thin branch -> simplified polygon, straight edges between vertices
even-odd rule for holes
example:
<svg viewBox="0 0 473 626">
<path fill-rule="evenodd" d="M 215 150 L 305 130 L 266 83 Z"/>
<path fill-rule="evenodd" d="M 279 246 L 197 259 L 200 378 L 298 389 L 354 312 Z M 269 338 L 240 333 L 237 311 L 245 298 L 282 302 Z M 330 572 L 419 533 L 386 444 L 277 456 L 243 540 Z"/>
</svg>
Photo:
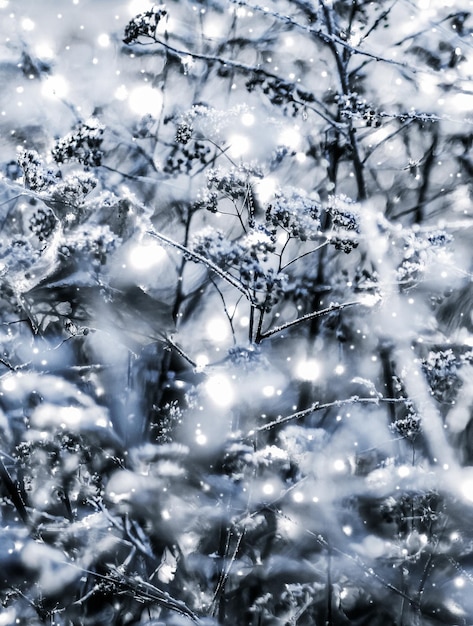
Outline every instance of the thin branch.
<svg viewBox="0 0 473 626">
<path fill-rule="evenodd" d="M 208 259 L 197 253 L 190 250 L 181 244 L 160 233 L 148 229 L 147 234 L 180 251 L 195 262 L 200 263 L 215 273 L 228 283 L 234 287 L 244 295 L 251 303 L 253 300 L 250 293 L 238 280 Z"/>
<path fill-rule="evenodd" d="M 317 252 L 330 243 L 330 242 L 327 238 L 327 240 L 315 248 L 308 251 L 296 257 L 281 267 L 280 266 L 280 271 L 283 271 L 292 264 L 307 256 L 316 252 Z M 282 256 L 282 251 L 281 254 Z"/>
<path fill-rule="evenodd" d="M 357 305 L 362 305 L 364 302 L 355 301 L 338 304 L 332 304 L 328 307 L 319 311 L 315 311 L 288 322 L 259 334 L 255 343 L 259 343 L 263 340 L 273 335 L 299 324 L 328 314 L 334 311 L 338 311 Z"/>
<path fill-rule="evenodd" d="M 417 601 L 375 572 L 373 568 L 366 565 L 358 555 L 354 554 L 350 554 L 335 546 L 330 546 L 327 540 L 320 534 L 315 533 L 304 526 L 304 532 L 316 540 L 316 542 L 325 549 L 333 552 L 349 560 L 354 563 L 359 567 L 369 576 L 373 577 L 384 586 L 409 602 L 413 606 L 418 608 L 419 604 Z M 275 511 L 278 516 L 288 520 L 292 523 L 298 526 L 301 526 L 299 522 L 286 515 L 279 510 Z"/>
<path fill-rule="evenodd" d="M 165 339 L 167 344 L 173 349 L 192 366 L 192 367 L 197 368 L 197 363 L 194 361 L 192 359 L 179 345 L 175 343 L 171 337 L 167 336 L 166 337 Z"/>
<path fill-rule="evenodd" d="M 415 220 L 416 224 L 421 224 L 424 217 L 424 206 L 425 206 L 433 169 L 436 155 L 436 151 L 438 143 L 438 133 L 434 132 L 432 143 L 428 149 L 425 158 L 422 175 L 422 184 L 419 190 L 417 205 L 415 211 Z"/>
<path fill-rule="evenodd" d="M 179 49 L 157 38 L 153 38 L 153 42 L 161 46 L 166 50 L 181 58 L 186 56 L 209 63 L 218 63 L 224 66 L 233 68 L 247 74 L 259 74 L 267 78 L 275 80 L 282 85 L 293 87 L 295 92 L 299 95 L 300 100 L 292 96 L 292 101 L 313 111 L 333 127 L 342 132 L 344 131 L 344 125 L 338 123 L 331 118 L 331 113 L 324 104 L 324 103 L 317 99 L 312 92 L 308 92 L 293 83 L 290 83 L 279 76 L 260 67 L 239 62 L 230 59 Z M 310 105 L 312 101 L 324 110 L 322 111 Z"/>
<path fill-rule="evenodd" d="M 315 412 L 324 410 L 335 407 L 339 408 L 343 406 L 355 404 L 373 404 L 378 405 L 381 403 L 401 403 L 405 402 L 405 398 L 383 398 L 378 396 L 372 397 L 361 397 L 354 395 L 349 398 L 321 404 L 316 402 L 306 409 L 296 412 L 286 416 L 280 417 L 266 424 L 250 430 L 242 439 L 252 438 L 257 433 L 270 430 L 282 424 L 301 419 Z"/>
<path fill-rule="evenodd" d="M 236 340 L 235 331 L 233 323 L 233 319 L 234 315 L 231 315 L 228 309 L 225 299 L 224 295 L 213 278 L 211 276 L 210 279 L 219 296 L 221 300 L 225 315 L 227 317 L 230 327 L 233 339 L 234 344 L 236 344 Z"/>
<path fill-rule="evenodd" d="M 176 612 L 189 618 L 195 623 L 201 623 L 198 617 L 184 602 L 175 599 L 167 593 L 143 579 L 139 576 L 135 574 L 131 576 L 125 573 L 115 566 L 110 566 L 111 579 L 126 593 L 131 595 L 139 600 L 155 602 L 166 609 Z"/>
<path fill-rule="evenodd" d="M 367 193 L 363 170 L 363 162 L 361 158 L 355 129 L 353 125 L 353 118 L 348 118 L 348 132 L 352 153 L 353 168 L 357 185 L 358 195 L 358 200 L 362 201 L 367 198 Z M 342 93 L 347 97 L 350 93 L 350 88 L 347 70 L 350 54 L 346 60 L 342 60 L 337 43 L 332 39 L 327 42 L 329 48 L 332 53 L 337 69 Z M 332 21 L 332 13 L 323 0 L 320 0 L 324 14 L 327 28 L 331 37 L 335 31 L 335 28 Z"/>
<path fill-rule="evenodd" d="M 351 54 L 355 54 L 366 57 L 374 61 L 387 63 L 410 70 L 413 74 L 419 70 L 405 62 L 390 59 L 352 45 L 343 39 L 332 33 L 328 33 L 312 27 L 301 24 L 291 17 L 274 11 L 270 11 L 267 7 L 263 7 L 249 3 L 243 0 L 231 0 L 232 3 L 245 6 L 256 12 L 259 12 L 272 17 L 296 29 L 315 36 L 323 42 L 327 44 L 335 44 L 340 46 L 346 50 Z"/>
</svg>

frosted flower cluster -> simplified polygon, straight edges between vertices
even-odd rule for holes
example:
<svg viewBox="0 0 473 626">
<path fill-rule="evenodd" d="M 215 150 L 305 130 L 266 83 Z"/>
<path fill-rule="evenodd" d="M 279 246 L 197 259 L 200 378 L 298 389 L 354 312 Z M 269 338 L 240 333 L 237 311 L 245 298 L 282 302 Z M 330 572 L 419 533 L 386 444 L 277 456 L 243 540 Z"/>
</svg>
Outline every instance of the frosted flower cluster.
<svg viewBox="0 0 473 626">
<path fill-rule="evenodd" d="M 316 200 L 312 198 L 302 190 L 294 188 L 285 188 L 285 191 L 279 190 L 275 195 L 274 201 L 266 207 L 266 221 L 268 225 L 281 228 L 287 232 L 289 236 L 299 239 L 303 241 L 314 239 L 319 236 L 320 222 L 319 216 L 320 212 Z"/>
<path fill-rule="evenodd" d="M 209 189 L 214 189 L 222 193 L 226 196 L 234 200 L 246 195 L 251 181 L 251 177 L 262 178 L 263 174 L 259 167 L 248 164 L 243 164 L 237 167 L 226 168 L 220 167 L 210 169 L 207 174 L 207 184 Z"/>
<path fill-rule="evenodd" d="M 247 289 L 253 295 L 254 303 L 266 310 L 270 309 L 278 299 L 282 297 L 287 280 L 287 276 L 270 266 L 270 256 L 275 250 L 275 244 L 271 233 L 262 225 L 257 225 L 242 241 L 232 241 L 227 238 L 222 231 L 207 227 L 194 236 L 191 243 L 191 250 L 220 267 L 230 272 L 232 276 L 237 275 L 243 287 Z"/>
<path fill-rule="evenodd" d="M 87 167 L 93 167 L 101 165 L 103 154 L 101 147 L 103 140 L 103 135 L 105 127 L 95 118 L 91 118 L 85 122 L 80 124 L 71 132 L 57 142 L 51 152 L 54 159 L 58 164 L 67 163 L 71 161 L 76 161 Z"/>
<path fill-rule="evenodd" d="M 23 150 L 18 157 L 18 162 L 23 171 L 23 175 L 25 186 L 33 191 L 40 192 L 47 190 L 58 182 L 60 175 L 57 169 L 49 168 L 45 167 L 38 153 L 34 150 Z"/>
<path fill-rule="evenodd" d="M 459 371 L 466 358 L 459 359 L 454 353 L 452 349 L 438 351 L 430 351 L 428 355 L 422 362 L 422 368 L 431 389 L 432 394 L 438 401 L 447 401 L 451 402 L 456 396 L 463 383 L 459 375 Z"/>
<path fill-rule="evenodd" d="M 70 257 L 72 255 L 86 257 L 95 268 L 105 264 L 110 255 L 119 247 L 121 241 L 112 231 L 108 225 L 84 224 L 75 229 L 66 237 L 61 247 L 61 254 L 66 257 Z"/>
<path fill-rule="evenodd" d="M 23 171 L 25 186 L 34 191 L 51 204 L 51 208 L 58 210 L 57 217 L 66 217 L 60 214 L 61 210 L 67 210 L 67 206 L 77 207 L 83 204 L 85 198 L 97 186 L 97 180 L 91 173 L 79 171 L 74 172 L 63 178 L 59 169 L 46 166 L 36 151 L 32 150 L 27 150 L 20 153 L 18 161 Z"/>
<path fill-rule="evenodd" d="M 330 242 L 335 248 L 348 254 L 359 245 L 356 235 L 360 233 L 359 216 L 359 206 L 350 198 L 343 194 L 331 196 L 329 198 L 327 209 L 332 219 L 332 225 L 336 234 L 330 238 Z"/>
<path fill-rule="evenodd" d="M 431 263 L 438 260 L 439 250 L 447 248 L 453 241 L 453 237 L 444 231 L 438 230 L 426 233 L 418 232 L 414 230 L 409 230 L 404 237 L 404 243 L 403 258 L 397 270 L 398 281 L 405 282 L 419 279 Z"/>
<path fill-rule="evenodd" d="M 167 15 L 167 11 L 164 5 L 154 5 L 151 9 L 137 15 L 129 22 L 125 28 L 123 40 L 125 44 L 135 43 L 141 37 L 154 39 L 156 36 L 156 31 L 160 21 Z"/>
</svg>

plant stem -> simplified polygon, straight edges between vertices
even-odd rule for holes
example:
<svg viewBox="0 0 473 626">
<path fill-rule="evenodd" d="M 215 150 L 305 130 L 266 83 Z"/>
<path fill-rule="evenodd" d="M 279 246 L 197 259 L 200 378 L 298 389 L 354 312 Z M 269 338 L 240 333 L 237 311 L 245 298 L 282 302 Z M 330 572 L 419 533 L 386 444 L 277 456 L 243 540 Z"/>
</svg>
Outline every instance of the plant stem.
<svg viewBox="0 0 473 626">
<path fill-rule="evenodd" d="M 326 315 L 334 311 L 344 310 L 343 309 L 362 304 L 360 301 L 354 301 L 341 304 L 332 304 L 327 308 L 317 311 L 312 312 L 301 317 L 268 330 L 264 332 L 260 332 L 257 334 L 256 343 L 261 343 L 261 341 L 301 323 Z"/>
</svg>

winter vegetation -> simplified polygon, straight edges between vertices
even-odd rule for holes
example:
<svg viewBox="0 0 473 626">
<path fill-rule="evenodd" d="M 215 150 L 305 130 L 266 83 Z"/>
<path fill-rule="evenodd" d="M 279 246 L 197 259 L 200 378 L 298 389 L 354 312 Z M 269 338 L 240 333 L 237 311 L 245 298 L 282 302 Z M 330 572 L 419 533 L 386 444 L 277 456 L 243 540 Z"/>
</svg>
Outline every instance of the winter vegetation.
<svg viewBox="0 0 473 626">
<path fill-rule="evenodd" d="M 0 578 L 0 625 L 119 626 L 424 626 L 473 624 L 473 271 L 471 258 L 473 217 L 473 1 L 453 0 L 170 0 L 163 6 L 144 0 L 0 0 Z"/>
</svg>

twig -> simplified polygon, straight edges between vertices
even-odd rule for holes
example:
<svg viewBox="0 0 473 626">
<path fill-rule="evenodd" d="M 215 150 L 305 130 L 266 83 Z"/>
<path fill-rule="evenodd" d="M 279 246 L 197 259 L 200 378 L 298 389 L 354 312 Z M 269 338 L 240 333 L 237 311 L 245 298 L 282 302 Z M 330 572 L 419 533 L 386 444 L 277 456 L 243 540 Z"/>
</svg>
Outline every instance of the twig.
<svg viewBox="0 0 473 626">
<path fill-rule="evenodd" d="M 331 113 L 324 104 L 315 97 L 313 93 L 304 90 L 293 83 L 290 83 L 279 76 L 260 67 L 239 62 L 218 56 L 203 54 L 191 51 L 182 50 L 154 37 L 152 41 L 180 58 L 188 56 L 194 59 L 201 60 L 210 63 L 218 63 L 224 66 L 233 68 L 247 74 L 259 74 L 267 78 L 277 81 L 279 84 L 293 87 L 300 99 L 297 99 L 292 95 L 292 101 L 313 111 L 323 119 L 330 125 L 340 131 L 344 132 L 344 125 L 337 122 L 331 117 Z M 324 111 L 317 109 L 310 104 L 314 103 L 323 108 Z"/>
<path fill-rule="evenodd" d="M 259 334 L 256 339 L 256 343 L 259 343 L 263 340 L 273 335 L 299 324 L 328 314 L 334 311 L 338 311 L 357 305 L 364 304 L 359 301 L 353 301 L 340 304 L 332 304 L 328 307 L 319 311 L 315 311 L 288 322 Z"/>
<path fill-rule="evenodd" d="M 400 403 L 405 402 L 405 398 L 382 398 L 378 396 L 374 397 L 360 397 L 355 395 L 348 398 L 322 404 L 316 402 L 306 409 L 299 411 L 283 417 L 279 417 L 271 422 L 250 430 L 242 439 L 252 438 L 257 433 L 269 430 L 277 426 L 293 421 L 298 420 L 311 414 L 317 411 L 322 411 L 334 407 L 340 407 L 353 404 L 367 404 L 392 403 Z"/>
<path fill-rule="evenodd" d="M 123 589 L 123 592 L 131 595 L 136 598 L 146 601 L 152 601 L 169 610 L 176 612 L 189 618 L 196 623 L 200 622 L 198 616 L 183 602 L 175 599 L 167 593 L 136 575 L 131 576 L 123 572 L 117 567 L 111 566 L 110 571 L 113 582 Z"/>
<path fill-rule="evenodd" d="M 337 44 L 352 54 L 363 56 L 375 61 L 388 63 L 409 70 L 415 74 L 418 70 L 407 63 L 387 58 L 354 46 L 332 33 L 327 33 L 315 28 L 301 24 L 291 17 L 274 11 L 270 11 L 267 7 L 263 7 L 241 0 L 231 0 L 232 3 L 245 6 L 254 11 L 262 13 L 270 16 L 310 35 L 314 35 L 326 44 Z"/>
<path fill-rule="evenodd" d="M 178 354 L 188 362 L 191 366 L 195 368 L 197 367 L 197 363 L 188 355 L 185 352 L 178 344 L 176 344 L 170 336 L 166 336 L 165 340 Z"/>
<path fill-rule="evenodd" d="M 235 278 L 208 259 L 197 253 L 190 250 L 177 242 L 162 234 L 152 230 L 148 230 L 147 234 L 180 251 L 195 262 L 202 264 L 215 273 L 228 283 L 234 287 L 244 295 L 252 303 L 252 297 L 248 290 Z"/>
<path fill-rule="evenodd" d="M 350 554 L 339 548 L 334 545 L 329 545 L 328 541 L 320 534 L 315 533 L 304 526 L 303 529 L 306 534 L 310 536 L 321 546 L 326 550 L 337 554 L 349 560 L 354 563 L 359 567 L 369 576 L 374 578 L 384 586 L 409 602 L 410 605 L 416 608 L 420 607 L 419 602 L 375 572 L 373 568 L 368 566 L 357 554 Z M 284 513 L 279 509 L 274 509 L 275 514 L 297 526 L 302 527 L 300 523 Z"/>
</svg>

